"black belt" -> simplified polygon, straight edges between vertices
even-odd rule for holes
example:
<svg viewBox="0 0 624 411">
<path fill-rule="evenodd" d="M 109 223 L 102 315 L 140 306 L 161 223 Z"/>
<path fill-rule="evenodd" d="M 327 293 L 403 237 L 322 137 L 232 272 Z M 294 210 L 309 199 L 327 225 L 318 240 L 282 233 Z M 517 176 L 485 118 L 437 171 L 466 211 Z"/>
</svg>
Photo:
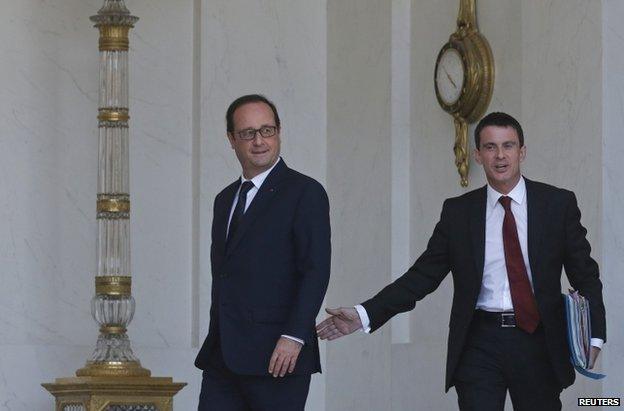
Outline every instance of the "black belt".
<svg viewBox="0 0 624 411">
<path fill-rule="evenodd" d="M 516 327 L 516 321 L 514 312 L 492 312 L 481 310 L 476 310 L 474 317 L 480 319 L 484 321 L 495 323 L 501 327 Z"/>
</svg>

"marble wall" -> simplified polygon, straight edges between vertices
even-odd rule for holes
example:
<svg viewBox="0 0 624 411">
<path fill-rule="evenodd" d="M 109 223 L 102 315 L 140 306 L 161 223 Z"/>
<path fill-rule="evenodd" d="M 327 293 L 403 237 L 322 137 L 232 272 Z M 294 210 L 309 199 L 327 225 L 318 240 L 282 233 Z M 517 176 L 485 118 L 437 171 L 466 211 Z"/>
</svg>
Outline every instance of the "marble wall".
<svg viewBox="0 0 624 411">
<path fill-rule="evenodd" d="M 327 186 L 331 202 L 332 234 L 332 276 L 326 300 L 330 306 L 353 306 L 391 280 L 390 269 L 391 129 L 390 101 L 391 73 L 391 2 L 376 0 L 329 0 L 327 10 L 328 28 L 327 69 L 328 151 Z M 390 328 L 386 329 L 372 336 L 361 333 L 327 344 L 327 399 L 326 406 L 328 410 L 383 409 L 389 404 L 391 375 L 390 358 Z"/>
<path fill-rule="evenodd" d="M 332 215 L 333 268 L 326 306 L 359 304 L 402 272 L 421 253 L 438 218 L 442 200 L 485 184 L 481 169 L 473 162 L 468 189 L 460 188 L 452 151 L 454 130 L 451 118 L 438 107 L 433 87 L 434 58 L 456 24 L 457 2 L 429 2 L 413 0 L 255 0 L 126 0 L 129 9 L 141 18 L 131 36 L 131 137 L 132 263 L 137 311 L 129 330 L 135 352 L 154 375 L 168 375 L 190 384 L 175 397 L 176 410 L 195 409 L 201 376 L 191 363 L 207 332 L 210 289 L 209 252 L 213 196 L 240 174 L 239 166 L 225 138 L 224 110 L 232 99 L 250 92 L 263 92 L 276 103 L 283 121 L 282 153 L 287 164 L 321 181 L 329 192 Z M 87 19 L 102 5 L 100 0 L 71 0 L 60 2 L 26 0 L 0 3 L 0 76 L 4 81 L 0 91 L 0 240 L 0 410 L 52 409 L 52 398 L 38 384 L 75 373 L 92 350 L 98 333 L 89 311 L 95 261 L 95 206 L 97 143 L 97 31 Z M 624 265 L 620 234 L 624 202 L 619 181 L 624 80 L 619 41 L 624 35 L 619 27 L 624 8 L 618 0 L 479 0 L 478 15 L 481 32 L 489 39 L 496 62 L 496 81 L 490 110 L 505 110 L 516 116 L 526 129 L 528 155 L 522 169 L 528 177 L 572 189 L 577 195 L 595 255 L 602 265 L 610 335 L 600 366 L 609 376 L 602 384 L 582 378 L 563 394 L 564 409 L 574 406 L 578 396 L 621 396 L 624 336 L 620 327 L 623 283 L 616 274 Z M 321 346 L 325 373 L 314 375 L 307 410 L 358 410 L 457 409 L 455 392 L 443 393 L 446 332 L 452 289 L 450 278 L 411 312 L 371 335 L 358 334 Z"/>
<path fill-rule="evenodd" d="M 624 29 L 621 24 L 621 18 L 624 14 L 624 3 L 616 0 L 603 0 L 602 5 L 602 36 L 603 40 L 602 59 L 602 145 L 602 191 L 600 200 L 602 201 L 602 266 L 605 300 L 607 311 L 608 340 L 602 361 L 602 367 L 608 376 L 603 383 L 603 396 L 621 397 L 624 377 L 624 329 L 621 325 L 624 311 L 624 300 L 621 294 L 624 289 L 624 278 L 621 274 L 624 269 L 624 245 L 622 241 L 624 230 L 624 220 L 621 215 L 624 208 L 624 183 L 622 179 L 622 158 L 624 158 L 624 141 L 621 134 L 624 129 L 624 59 L 621 52 Z"/>
<path fill-rule="evenodd" d="M 77 1 L 44 7 L 34 0 L 15 3 L 2 2 L 0 17 L 0 48 L 3 58 L 0 64 L 0 112 L 0 192 L 2 215 L 0 242 L 1 280 L 0 299 L 0 406 L 7 410 L 47 409 L 53 405 L 50 397 L 37 385 L 55 375 L 63 375 L 83 365 L 89 351 L 86 346 L 94 343 L 97 333 L 88 309 L 91 296 L 95 263 L 95 196 L 97 149 L 95 112 L 97 104 L 97 58 L 92 45 L 97 43 L 97 33 L 92 31 L 86 16 L 95 9 L 95 4 Z M 88 50 L 94 59 L 85 59 L 82 53 Z"/>
</svg>

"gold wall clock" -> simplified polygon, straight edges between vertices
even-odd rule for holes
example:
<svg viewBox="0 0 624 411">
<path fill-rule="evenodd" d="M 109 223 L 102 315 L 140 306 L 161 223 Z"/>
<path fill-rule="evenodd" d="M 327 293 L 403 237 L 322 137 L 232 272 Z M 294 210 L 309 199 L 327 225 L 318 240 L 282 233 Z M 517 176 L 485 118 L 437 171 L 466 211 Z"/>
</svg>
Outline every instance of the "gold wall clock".
<svg viewBox="0 0 624 411">
<path fill-rule="evenodd" d="M 479 33 L 476 21 L 476 9 L 475 0 L 460 0 L 456 31 L 450 35 L 449 41 L 444 45 L 437 56 L 434 81 L 436 96 L 441 108 L 453 116 L 455 127 L 455 143 L 453 148 L 455 155 L 455 164 L 460 175 L 460 183 L 463 188 L 468 185 L 469 155 L 468 124 L 475 122 L 483 115 L 489 104 L 492 95 L 494 79 L 494 62 L 490 46 L 484 36 Z"/>
</svg>

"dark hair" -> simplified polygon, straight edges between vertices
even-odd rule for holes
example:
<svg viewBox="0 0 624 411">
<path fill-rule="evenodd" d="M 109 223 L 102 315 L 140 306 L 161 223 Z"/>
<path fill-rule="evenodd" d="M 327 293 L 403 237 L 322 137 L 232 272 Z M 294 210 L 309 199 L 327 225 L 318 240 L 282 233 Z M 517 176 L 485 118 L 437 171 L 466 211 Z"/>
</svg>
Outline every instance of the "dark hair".
<svg viewBox="0 0 624 411">
<path fill-rule="evenodd" d="M 233 116 L 235 111 L 240 107 L 246 104 L 251 103 L 263 103 L 269 106 L 273 113 L 275 124 L 279 130 L 280 128 L 280 121 L 278 113 L 276 108 L 274 104 L 264 96 L 259 94 L 251 94 L 242 96 L 233 101 L 228 108 L 226 114 L 226 124 L 227 132 L 232 133 L 234 130 L 234 123 Z"/>
<path fill-rule="evenodd" d="M 474 134 L 475 145 L 476 149 L 480 149 L 480 134 L 483 129 L 488 126 L 509 127 L 514 128 L 518 136 L 520 147 L 524 146 L 524 138 L 522 128 L 517 120 L 510 115 L 502 112 L 492 112 L 481 119 L 475 129 Z"/>
</svg>

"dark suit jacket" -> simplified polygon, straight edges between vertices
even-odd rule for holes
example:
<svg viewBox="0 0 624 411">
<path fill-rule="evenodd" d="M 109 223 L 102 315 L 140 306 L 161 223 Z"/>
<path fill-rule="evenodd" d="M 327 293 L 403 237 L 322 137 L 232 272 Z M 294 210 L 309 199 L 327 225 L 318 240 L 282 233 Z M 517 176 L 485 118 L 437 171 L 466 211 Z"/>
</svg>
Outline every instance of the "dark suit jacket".
<svg viewBox="0 0 624 411">
<path fill-rule="evenodd" d="M 586 238 L 586 230 L 580 223 L 580 213 L 575 196 L 572 192 L 526 179 L 528 230 L 528 251 L 535 295 L 547 342 L 547 349 L 561 388 L 572 385 L 575 377 L 567 344 L 565 314 L 562 300 L 560 280 L 563 266 L 572 286 L 589 300 L 591 309 L 592 337 L 606 339 L 605 311 L 602 298 L 602 285 L 599 279 L 598 265 L 590 256 L 590 246 Z M 444 202 L 440 219 L 435 228 L 426 250 L 405 274 L 363 304 L 370 318 L 372 331 L 378 328 L 396 314 L 413 309 L 416 302 L 435 290 L 450 270 L 453 277 L 454 290 L 449 329 L 446 376 L 446 391 L 453 385 L 453 376 L 461 355 L 481 287 L 484 263 L 485 233 L 485 222 L 487 194 L 486 186 L 458 197 L 449 199 Z"/>
<path fill-rule="evenodd" d="M 229 216 L 235 195 L 240 185 L 240 180 L 235 181 L 216 196 L 212 229 L 211 263 L 212 269 L 212 296 L 209 333 L 195 361 L 197 368 L 207 369 L 210 354 L 219 338 L 224 361 L 230 370 L 240 375 L 268 375 L 268 365 L 276 343 L 282 334 L 293 336 L 305 341 L 292 374 L 309 374 L 321 371 L 315 321 L 328 285 L 330 269 L 330 231 L 328 198 L 323 187 L 313 179 L 287 167 L 283 160 L 279 160 L 262 185 L 251 203 L 226 250 L 226 233 Z"/>
</svg>

